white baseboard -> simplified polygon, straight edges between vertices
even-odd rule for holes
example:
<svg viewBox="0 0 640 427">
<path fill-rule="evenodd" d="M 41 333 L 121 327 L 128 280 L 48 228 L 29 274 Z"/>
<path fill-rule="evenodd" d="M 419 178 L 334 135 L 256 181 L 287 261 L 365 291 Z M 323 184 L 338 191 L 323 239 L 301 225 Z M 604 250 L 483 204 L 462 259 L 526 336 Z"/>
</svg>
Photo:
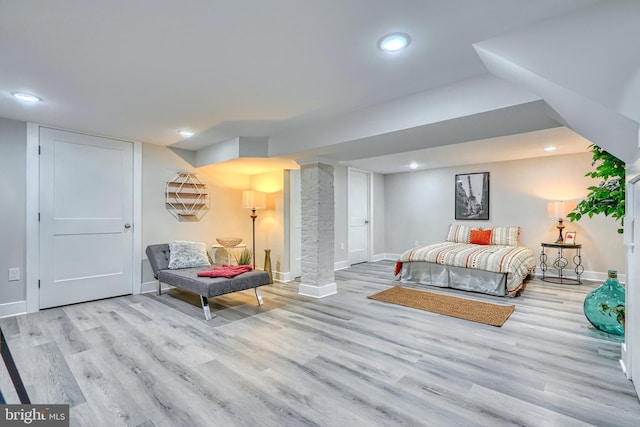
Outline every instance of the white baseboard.
<svg viewBox="0 0 640 427">
<path fill-rule="evenodd" d="M 0 304 L 0 318 L 6 317 L 10 317 L 27 313 L 27 304 L 26 300 L 24 301 L 19 301 L 10 303 Z"/>
<path fill-rule="evenodd" d="M 153 280 L 155 281 L 143 282 L 141 285 L 141 294 L 148 293 L 156 293 L 157 291 L 157 281 Z M 162 288 L 162 292 L 164 292 L 172 288 L 174 288 L 173 287 L 162 282 L 161 286 Z"/>
<path fill-rule="evenodd" d="M 627 379 L 632 379 L 632 373 L 628 371 L 625 361 L 630 356 L 627 354 L 627 350 L 626 343 L 622 342 L 624 343 L 621 343 L 621 356 L 620 363 L 622 370 L 625 375 Z"/>
<path fill-rule="evenodd" d="M 155 292 L 156 288 L 156 281 L 151 281 L 149 282 L 143 282 L 141 283 L 140 292 L 141 294 L 146 293 Z"/>
<path fill-rule="evenodd" d="M 608 272 L 584 271 L 581 275 L 581 280 L 585 280 L 599 282 L 604 282 L 608 276 Z M 573 269 L 567 269 L 563 276 L 569 279 L 575 279 L 576 275 Z M 538 279 L 542 277 L 542 272 L 539 266 L 537 266 L 535 271 L 535 275 Z M 626 274 L 619 274 L 617 279 L 622 283 L 626 282 Z M 556 275 L 556 271 L 552 268 L 546 271 L 551 276 Z"/>
<path fill-rule="evenodd" d="M 285 283 L 293 280 L 292 273 L 290 272 L 282 272 L 274 271 L 273 270 L 272 275 L 274 281 L 281 282 Z"/>
<path fill-rule="evenodd" d="M 627 371 L 625 363 L 623 359 L 621 358 L 619 361 L 621 368 L 622 371 L 627 379 L 631 379 L 628 372 Z"/>
<path fill-rule="evenodd" d="M 334 271 L 339 270 L 345 269 L 350 267 L 350 264 L 348 260 L 342 260 L 344 261 L 339 261 L 334 263 Z"/>
<path fill-rule="evenodd" d="M 299 286 L 299 293 L 297 294 L 314 298 L 323 298 L 337 293 L 337 284 L 335 283 L 319 286 L 302 284 L 302 282 Z"/>
<path fill-rule="evenodd" d="M 386 254 L 384 253 L 380 253 L 382 254 L 376 254 L 372 255 L 371 262 L 375 262 L 385 260 L 386 258 Z"/>
<path fill-rule="evenodd" d="M 288 282 L 292 280 L 293 280 L 291 272 L 281 272 L 272 270 L 272 277 L 273 281 L 282 282 Z M 264 271 L 264 268 L 256 267 L 256 270 Z"/>
<path fill-rule="evenodd" d="M 585 271 L 581 277 L 585 279 L 600 282 L 604 282 L 608 277 L 608 272 L 601 272 Z M 626 274 L 618 274 L 617 278 L 622 284 L 626 283 Z"/>
<path fill-rule="evenodd" d="M 349 261 L 350 260 L 344 260 L 342 261 L 338 261 L 334 263 L 334 271 L 345 269 L 350 267 L 351 265 Z M 383 253 L 379 254 L 376 254 L 372 255 L 370 261 L 368 262 L 374 262 L 381 261 L 387 259 L 387 254 Z"/>
</svg>

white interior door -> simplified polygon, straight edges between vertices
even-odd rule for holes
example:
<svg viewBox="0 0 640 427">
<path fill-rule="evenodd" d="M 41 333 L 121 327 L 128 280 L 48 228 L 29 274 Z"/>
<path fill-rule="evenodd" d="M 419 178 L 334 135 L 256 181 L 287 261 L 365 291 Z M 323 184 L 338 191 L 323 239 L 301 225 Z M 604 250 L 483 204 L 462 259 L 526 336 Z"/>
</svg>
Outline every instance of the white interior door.
<svg viewBox="0 0 640 427">
<path fill-rule="evenodd" d="M 45 308 L 127 294 L 133 292 L 133 233 L 132 229 L 133 207 L 133 143 L 44 128 L 40 129 L 40 308 Z"/>
<path fill-rule="evenodd" d="M 355 170 L 349 168 L 348 183 L 348 216 L 349 220 L 348 237 L 348 244 L 349 260 L 350 264 L 354 264 L 369 261 L 369 180 L 369 173 Z"/>
<path fill-rule="evenodd" d="M 630 275 L 633 281 L 627 284 L 626 295 L 627 300 L 626 304 L 633 309 L 626 312 L 626 341 L 628 346 L 627 350 L 630 354 L 631 358 L 630 363 L 630 368 L 632 379 L 637 393 L 640 397 L 640 316 L 638 308 L 640 307 L 640 180 L 635 180 L 627 190 L 632 192 L 631 198 L 633 205 L 631 208 L 632 213 L 631 222 L 631 261 L 628 266 L 628 269 L 633 269 Z"/>
</svg>

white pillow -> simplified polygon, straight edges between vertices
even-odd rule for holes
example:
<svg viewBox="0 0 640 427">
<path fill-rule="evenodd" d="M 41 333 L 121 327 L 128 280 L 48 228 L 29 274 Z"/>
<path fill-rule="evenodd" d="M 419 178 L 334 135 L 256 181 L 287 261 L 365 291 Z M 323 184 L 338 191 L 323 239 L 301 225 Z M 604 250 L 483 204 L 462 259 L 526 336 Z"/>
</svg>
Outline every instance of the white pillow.
<svg viewBox="0 0 640 427">
<path fill-rule="evenodd" d="M 184 241 L 174 241 L 169 243 L 170 255 L 168 269 L 178 269 L 195 267 L 210 266 L 205 243 Z"/>
<path fill-rule="evenodd" d="M 464 225 L 457 225 L 451 224 L 448 232 L 446 240 L 450 242 L 463 243 L 469 243 L 470 239 L 470 233 L 472 229 L 471 227 Z"/>
<path fill-rule="evenodd" d="M 491 245 L 498 245 L 519 246 L 520 230 L 520 226 L 512 227 L 506 227 L 503 226 L 499 227 L 494 227 L 492 232 L 491 239 Z"/>
</svg>

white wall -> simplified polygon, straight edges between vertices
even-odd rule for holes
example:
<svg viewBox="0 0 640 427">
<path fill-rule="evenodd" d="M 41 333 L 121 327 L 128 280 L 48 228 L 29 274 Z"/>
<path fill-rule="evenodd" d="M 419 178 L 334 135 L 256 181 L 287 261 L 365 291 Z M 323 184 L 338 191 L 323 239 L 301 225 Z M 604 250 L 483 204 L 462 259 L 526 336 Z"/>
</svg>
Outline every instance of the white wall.
<svg viewBox="0 0 640 427">
<path fill-rule="evenodd" d="M 143 252 L 148 244 L 164 243 L 174 240 L 191 240 L 214 244 L 216 237 L 242 237 L 251 248 L 251 225 L 250 212 L 242 207 L 242 191 L 250 188 L 250 178 L 244 175 L 224 174 L 217 174 L 207 167 L 195 169 L 170 149 L 149 144 L 143 144 L 142 155 L 142 246 Z M 165 184 L 181 171 L 197 172 L 199 180 L 208 185 L 210 197 L 210 211 L 198 222 L 180 222 L 165 207 Z M 145 255 L 143 253 L 142 274 L 143 292 L 154 289 L 153 276 Z"/>
<path fill-rule="evenodd" d="M 583 176 L 591 167 L 590 153 L 580 155 L 558 156 L 535 159 L 387 175 L 374 175 L 374 228 L 373 255 L 399 253 L 412 246 L 415 240 L 424 243 L 443 239 L 449 224 L 453 222 L 453 180 L 456 173 L 489 171 L 491 175 L 491 220 L 480 225 L 522 225 L 522 243 L 538 252 L 540 240 L 555 240 L 556 232 L 554 220 L 546 217 L 546 201 L 553 199 L 580 199 L 594 180 Z M 241 192 L 265 181 L 270 175 L 252 177 L 230 174 L 219 175 L 207 167 L 194 169 L 170 149 L 143 143 L 142 210 L 142 248 L 149 244 L 181 239 L 199 240 L 214 244 L 216 236 L 241 236 L 248 245 L 251 241 L 251 222 L 248 211 L 241 207 Z M 25 204 L 24 195 L 26 183 L 25 156 L 26 123 L 0 118 L 0 163 L 3 173 L 3 220 L 0 226 L 4 243 L 0 258 L 0 305 L 25 300 Z M 621 236 L 614 232 L 619 225 L 609 218 L 600 216 L 567 224 L 567 230 L 577 231 L 579 243 L 584 245 L 584 265 L 587 270 L 604 273 L 608 269 L 624 270 L 624 250 Z M 181 170 L 193 170 L 210 187 L 211 209 L 200 222 L 179 222 L 165 209 L 164 200 L 165 183 Z M 268 209 L 259 213 L 257 224 L 259 256 L 267 246 L 272 249 L 272 267 L 284 262 L 284 233 L 276 230 L 283 226 L 283 198 L 275 193 L 268 197 Z M 335 193 L 336 213 L 335 236 L 335 263 L 348 263 L 347 238 L 347 167 L 335 166 Z M 142 283 L 148 283 L 147 290 L 151 289 L 153 279 L 144 253 Z M 15 282 L 7 282 L 7 270 L 14 267 L 20 268 L 22 280 Z M 268 217 L 281 224 L 269 224 Z M 263 261 L 263 256 L 257 258 L 259 268 Z M 345 242 L 345 250 L 341 249 L 340 242 Z"/>
<path fill-rule="evenodd" d="M 334 204 L 335 208 L 334 238 L 334 262 L 336 268 L 345 268 L 349 266 L 348 239 L 348 199 L 347 184 L 348 168 L 344 166 L 334 165 Z"/>
<path fill-rule="evenodd" d="M 143 250 L 148 244 L 167 242 L 174 240 L 191 240 L 204 242 L 210 245 L 216 243 L 215 237 L 241 237 L 248 248 L 252 250 L 252 221 L 250 217 L 251 211 L 242 207 L 242 191 L 250 189 L 266 192 L 266 208 L 257 211 L 256 228 L 256 267 L 260 269 L 264 267 L 265 254 L 264 249 L 271 249 L 271 264 L 275 280 L 289 277 L 289 254 L 284 241 L 286 222 L 284 191 L 285 170 L 252 175 L 244 175 L 216 172 L 215 166 L 208 166 L 193 168 L 185 160 L 170 149 L 149 144 L 143 144 L 143 175 L 142 179 L 143 197 L 143 223 L 142 244 Z M 196 172 L 200 180 L 208 186 L 210 197 L 210 211 L 198 222 L 180 222 L 165 209 L 164 195 L 166 182 L 173 178 L 177 172 L 182 170 Z M 145 255 L 143 253 L 143 291 L 151 291 L 155 285 L 151 270 Z"/>
<path fill-rule="evenodd" d="M 26 228 L 25 222 L 26 210 L 26 123 L 8 119 L 0 118 L 0 161 L 1 179 L 0 186 L 1 190 L 0 205 L 2 216 L 0 223 L 0 234 L 2 241 L 0 248 L 0 317 L 5 312 L 3 305 L 25 300 L 25 282 L 26 254 L 25 256 Z M 8 282 L 8 268 L 20 268 L 20 280 Z M 5 307 L 7 314 L 12 313 L 12 309 Z"/>
<path fill-rule="evenodd" d="M 591 153 L 585 153 L 460 167 L 392 174 L 385 176 L 386 253 L 398 254 L 413 246 L 416 240 L 420 244 L 445 240 L 449 225 L 456 222 L 454 218 L 454 180 L 457 173 L 490 172 L 490 220 L 474 222 L 464 221 L 459 223 L 489 227 L 501 225 L 508 226 L 521 226 L 521 244 L 530 247 L 538 256 L 541 242 L 554 242 L 557 237 L 556 220 L 547 217 L 546 206 L 549 200 L 580 200 L 587 192 L 587 187 L 599 183 L 583 175 L 591 169 Z M 607 217 L 597 216 L 572 223 L 567 221 L 565 231 L 577 231 L 577 242 L 583 245 L 583 265 L 586 271 L 599 280 L 609 268 L 624 272 L 625 264 L 625 252 L 621 235 L 616 233 L 619 224 Z"/>
<path fill-rule="evenodd" d="M 285 206 L 284 193 L 285 177 L 284 170 L 252 175 L 249 180 L 251 189 L 266 193 L 266 208 L 257 211 L 256 228 L 256 269 L 263 269 L 265 260 L 265 249 L 270 249 L 273 278 L 279 281 L 288 276 L 289 270 L 289 254 L 285 247 L 285 229 L 288 225 L 285 218 Z M 247 219 L 247 226 L 251 227 L 251 221 L 249 217 L 250 211 L 245 209 L 244 215 Z M 250 238 L 246 243 L 251 246 Z"/>
<path fill-rule="evenodd" d="M 337 269 L 349 267 L 348 228 L 349 221 L 348 214 L 348 167 L 342 166 L 334 166 L 334 188 L 335 210 L 335 251 L 334 255 L 335 265 Z M 371 222 L 373 229 L 372 231 L 373 239 L 371 243 L 371 252 L 372 256 L 371 261 L 377 261 L 384 259 L 385 251 L 385 203 L 384 184 L 385 180 L 384 175 L 372 173 L 372 199 Z"/>
<path fill-rule="evenodd" d="M 372 249 L 373 261 L 384 259 L 386 250 L 385 239 L 385 208 L 386 204 L 385 197 L 385 175 L 379 174 L 373 174 L 373 187 L 372 191 L 373 197 L 373 216 L 372 220 L 373 224 L 373 236 Z"/>
</svg>

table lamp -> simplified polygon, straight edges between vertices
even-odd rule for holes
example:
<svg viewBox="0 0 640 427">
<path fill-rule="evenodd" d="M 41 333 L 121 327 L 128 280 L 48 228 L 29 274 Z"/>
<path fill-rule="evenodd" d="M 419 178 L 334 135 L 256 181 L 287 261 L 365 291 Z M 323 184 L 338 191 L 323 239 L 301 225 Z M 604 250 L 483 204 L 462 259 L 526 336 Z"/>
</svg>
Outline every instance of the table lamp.
<svg viewBox="0 0 640 427">
<path fill-rule="evenodd" d="M 575 202 L 556 201 L 552 201 L 547 203 L 547 212 L 549 217 L 555 218 L 559 221 L 556 227 L 559 231 L 559 236 L 555 243 L 563 243 L 564 239 L 562 233 L 562 232 L 565 227 L 563 223 L 564 218 L 568 212 L 571 212 L 576 206 Z"/>
</svg>

